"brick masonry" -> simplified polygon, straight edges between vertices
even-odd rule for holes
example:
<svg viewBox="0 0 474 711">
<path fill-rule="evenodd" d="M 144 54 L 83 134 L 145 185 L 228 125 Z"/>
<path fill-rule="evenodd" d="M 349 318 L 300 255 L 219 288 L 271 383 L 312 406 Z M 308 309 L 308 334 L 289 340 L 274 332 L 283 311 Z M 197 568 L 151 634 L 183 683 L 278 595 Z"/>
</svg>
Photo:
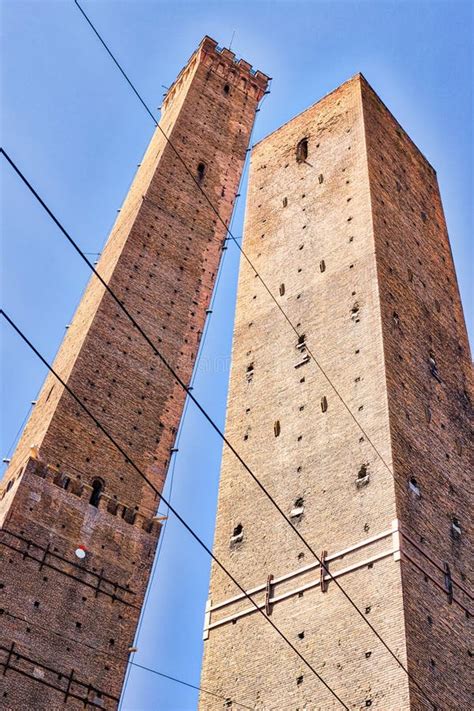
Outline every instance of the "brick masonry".
<svg viewBox="0 0 474 711">
<path fill-rule="evenodd" d="M 240 272 L 226 428 L 227 437 L 316 551 L 328 551 L 332 573 L 350 566 L 351 570 L 337 579 L 440 710 L 470 708 L 467 594 L 469 579 L 469 472 L 473 461 L 468 439 L 472 381 L 471 362 L 463 316 L 435 172 L 360 74 L 356 76 L 256 145 L 252 155 L 243 248 L 279 303 L 272 300 L 244 259 Z M 432 708 L 331 581 L 322 593 L 317 566 L 270 587 L 271 598 L 281 596 L 266 612 L 351 709 L 377 708 L 386 711 Z M 341 708 L 339 704 L 257 612 L 238 615 L 251 605 L 241 600 L 210 612 L 206 623 L 202 685 L 256 709 L 312 711 Z M 228 450 L 224 448 L 214 551 L 247 590 L 260 586 L 253 599 L 264 605 L 267 576 L 279 579 L 315 562 L 312 556 Z M 211 607 L 239 593 L 214 564 L 209 588 Z M 277 307 L 281 306 L 322 367 L 316 367 Z M 454 601 L 450 602 L 443 570 L 447 562 L 454 582 Z M 221 709 L 222 703 L 202 693 L 200 709 Z M 390 530 L 397 518 L 401 529 L 399 554 Z M 297 145 L 307 138 L 307 159 L 297 161 Z M 321 370 L 331 379 L 353 415 L 346 410 Z M 343 550 L 361 543 L 364 547 L 339 555 Z M 452 523 L 462 528 L 459 539 Z M 387 531 L 385 538 L 369 540 Z"/>
<path fill-rule="evenodd" d="M 116 708 L 161 525 L 154 518 L 158 497 L 52 375 L 48 376 L 0 487 L 1 610 L 0 657 L 4 687 L 1 705 L 6 709 Z M 190 176 L 173 148 L 156 129 L 100 259 L 97 270 L 184 381 L 189 383 L 226 233 L 196 184 L 196 178 L 226 223 L 230 219 L 258 102 L 266 89 L 268 78 L 206 36 L 166 95 L 160 125 L 191 172 Z M 162 488 L 184 402 L 184 392 L 94 275 L 89 283 L 53 367 L 156 487 Z M 82 561 L 74 553 L 79 545 L 88 551 Z M 102 487 L 99 502 L 93 500 L 94 486 Z"/>
</svg>

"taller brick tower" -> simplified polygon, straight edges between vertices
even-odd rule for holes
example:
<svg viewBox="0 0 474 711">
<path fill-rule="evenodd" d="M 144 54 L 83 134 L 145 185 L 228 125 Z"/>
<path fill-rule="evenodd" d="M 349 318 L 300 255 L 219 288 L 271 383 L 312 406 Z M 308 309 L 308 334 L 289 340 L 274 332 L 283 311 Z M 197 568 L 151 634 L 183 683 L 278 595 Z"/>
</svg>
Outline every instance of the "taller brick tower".
<svg viewBox="0 0 474 711">
<path fill-rule="evenodd" d="M 472 376 L 469 347 L 435 172 L 360 74 L 264 139 L 253 151 L 243 248 L 300 334 L 298 339 L 245 260 L 240 273 L 226 435 L 308 542 L 326 560 L 330 570 L 440 711 L 472 708 L 468 676 L 469 572 L 472 550 L 469 534 L 469 505 L 472 512 L 472 451 L 469 440 L 472 394 Z M 433 708 L 379 641 L 228 450 L 224 449 L 214 551 L 351 710 L 372 707 L 381 711 Z M 341 706 L 214 565 L 204 631 L 205 645 L 202 683 L 256 709 L 326 711 Z M 349 408 L 350 414 L 309 354 L 310 349 Z M 218 704 L 203 694 L 200 709 L 218 709 Z"/>
<path fill-rule="evenodd" d="M 1 590 L 0 675 L 3 685 L 0 705 L 5 709 L 116 709 L 129 650 L 132 644 L 160 529 L 154 517 L 158 503 L 156 495 L 52 375 L 48 376 L 2 483 L 0 497 L 0 586 Z M 157 128 L 100 259 L 98 271 L 185 382 L 190 379 L 226 232 L 171 146 Z M 96 278 L 92 277 L 55 361 L 55 369 L 160 491 L 184 402 L 183 391 Z M 226 222 L 231 215 L 258 102 L 267 87 L 266 77 L 206 36 L 166 95 L 160 126 Z"/>
</svg>

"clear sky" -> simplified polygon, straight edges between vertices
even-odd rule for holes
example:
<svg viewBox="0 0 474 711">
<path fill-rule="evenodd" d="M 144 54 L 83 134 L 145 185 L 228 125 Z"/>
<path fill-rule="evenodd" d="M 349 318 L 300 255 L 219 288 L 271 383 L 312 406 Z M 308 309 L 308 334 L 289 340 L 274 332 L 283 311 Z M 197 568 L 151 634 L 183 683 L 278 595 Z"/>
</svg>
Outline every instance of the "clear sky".
<svg viewBox="0 0 474 711">
<path fill-rule="evenodd" d="M 227 47 L 235 30 L 232 50 L 274 78 L 271 92 L 258 115 L 254 141 L 260 139 L 360 70 L 437 170 L 464 307 L 471 335 L 474 331 L 472 198 L 473 117 L 472 112 L 472 2 L 455 1 L 276 1 L 84 0 L 84 6 L 152 108 L 160 106 L 164 85 L 168 87 L 206 33 Z M 154 128 L 151 121 L 89 29 L 72 0 L 2 0 L 1 5 L 3 42 L 2 65 L 2 143 L 86 252 L 100 252 Z M 0 171 L 3 195 L 2 236 L 2 303 L 48 359 L 56 352 L 88 278 L 87 271 L 57 229 L 4 163 Z M 199 684 L 203 614 L 208 585 L 209 560 L 175 521 L 169 519 L 139 637 L 136 662 Z M 187 410 L 175 462 L 172 501 L 208 544 L 212 545 L 221 445 L 192 404 Z M 238 259 L 236 247 L 229 245 L 202 356 L 196 373 L 195 394 L 221 426 L 224 419 Z M 1 455 L 6 456 L 46 374 L 44 368 L 2 321 L 2 410 Z M 129 678 L 122 711 L 187 711 L 196 708 L 197 693 L 134 667 Z M 235 215 L 234 234 L 242 233 L 242 202 Z"/>
</svg>

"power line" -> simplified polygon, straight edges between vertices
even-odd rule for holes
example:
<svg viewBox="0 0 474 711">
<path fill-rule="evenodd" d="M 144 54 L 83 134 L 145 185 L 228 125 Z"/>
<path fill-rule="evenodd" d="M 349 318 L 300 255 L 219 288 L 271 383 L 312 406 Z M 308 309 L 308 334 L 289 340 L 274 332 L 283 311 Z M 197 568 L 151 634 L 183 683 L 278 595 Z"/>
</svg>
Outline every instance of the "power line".
<svg viewBox="0 0 474 711">
<path fill-rule="evenodd" d="M 235 244 L 276 305 L 283 315 L 297 337 L 301 335 L 288 316 L 248 256 L 238 242 L 240 238 L 236 238 L 232 233 L 230 226 L 228 226 L 194 174 L 189 168 L 179 152 L 163 129 L 134 85 L 88 16 L 79 4 L 78 0 L 74 0 L 76 5 L 107 52 L 153 121 L 184 167 L 186 171 L 206 200 L 210 207 L 224 227 L 229 237 Z M 306 351 L 320 371 L 364 436 L 393 479 L 394 483 L 401 488 L 403 488 L 385 459 L 358 420 L 339 392 L 327 373 L 322 367 L 306 343 L 305 342 Z M 429 559 L 432 560 L 426 553 L 419 548 L 418 550 Z"/>
<path fill-rule="evenodd" d="M 150 346 L 154 352 L 193 402 L 214 430 L 228 447 L 261 490 L 310 552 L 351 605 L 372 631 L 380 642 L 430 703 L 434 705 L 405 666 L 384 640 L 356 603 L 352 599 L 309 543 L 286 515 L 280 506 L 243 459 L 224 433 L 214 421 L 161 353 L 122 302 L 84 254 L 78 245 L 49 208 L 3 148 L 0 148 L 0 153 L 3 153 L 10 165 L 42 206 L 79 255 L 86 263 L 99 280 L 118 306 L 125 314 Z"/>
<path fill-rule="evenodd" d="M 297 337 L 301 335 L 297 328 L 293 323 L 244 250 L 232 233 L 217 209 L 194 174 L 189 168 L 183 158 L 159 123 L 154 115 L 98 31 L 77 0 L 73 0 L 76 5 L 116 66 L 154 123 L 172 149 L 216 216 L 223 226 L 256 276 Z M 386 468 L 396 482 L 395 476 L 387 462 L 343 398 L 330 378 L 306 343 L 306 350 L 332 389 Z"/>
<path fill-rule="evenodd" d="M 190 534 L 207 553 L 218 566 L 245 596 L 262 616 L 275 630 L 279 635 L 342 706 L 348 711 L 349 708 L 303 655 L 299 651 L 274 622 L 266 615 L 264 611 L 245 590 L 243 587 L 193 529 L 163 495 L 143 471 L 139 468 L 122 447 L 100 422 L 84 403 L 54 369 L 4 310 L 0 310 L 0 313 L 21 338 L 56 378 L 71 396 L 91 419 L 98 428 L 123 456 L 125 460 L 151 488 L 159 499 L 164 503 Z"/>
<path fill-rule="evenodd" d="M 79 4 L 77 0 L 73 0 L 78 8 L 109 55 L 152 119 L 155 125 L 172 149 L 218 219 L 224 227 L 229 236 L 228 240 L 233 241 L 242 255 L 277 307 L 298 338 L 302 335 L 293 323 L 244 250 L 239 243 L 240 238 L 235 237 L 215 206 L 194 174 L 189 168 L 176 147 L 163 129 L 134 85 L 88 16 Z M 305 341 L 306 351 L 330 386 L 361 432 L 394 481 L 394 484 L 404 491 L 404 488 L 396 477 L 389 465 L 340 393 L 331 379 Z M 428 558 L 428 554 L 422 553 Z M 288 523 L 292 523 L 287 519 Z"/>
<path fill-rule="evenodd" d="M 183 387 L 204 416 L 245 468 L 282 516 L 291 527 L 318 562 L 390 654 L 430 703 L 434 706 L 423 690 L 413 678 L 404 665 L 386 643 L 359 608 L 298 530 L 288 518 L 281 508 L 253 473 L 226 437 L 190 392 L 188 387 L 180 379 L 127 310 L 100 276 L 56 218 L 4 151 L 1 149 L 9 162 L 78 252 L 86 262 L 125 313 L 147 341 L 165 365 L 173 374 L 179 384 Z M 161 126 L 108 46 L 78 2 L 74 0 L 76 5 L 99 40 L 151 118 L 184 167 L 231 238 L 235 243 L 253 271 L 298 338 L 301 335 L 236 239 L 205 191 Z M 315 363 L 341 402 L 374 450 L 392 477 L 395 483 L 399 484 L 394 474 L 379 451 L 342 397 L 337 389 L 306 343 L 306 352 Z"/>
<path fill-rule="evenodd" d="M 243 708 L 251 711 L 255 708 L 242 703 L 231 697 L 222 695 L 178 678 L 129 660 L 129 658 L 118 654 L 113 654 L 109 651 L 104 649 L 98 648 L 84 641 L 68 636 L 44 626 L 30 619 L 16 615 L 6 610 L 2 610 L 0 614 L 5 614 L 13 619 L 32 625 L 47 632 L 48 634 L 52 633 L 61 638 L 69 641 L 75 644 L 79 644 L 107 657 L 122 660 L 127 659 L 128 664 L 177 683 L 194 689 L 225 701 L 229 701 Z"/>
<path fill-rule="evenodd" d="M 253 271 L 255 275 L 261 283 L 298 338 L 302 335 L 292 322 L 279 302 L 239 243 L 240 239 L 234 236 L 230 228 L 223 219 L 201 184 L 187 165 L 183 158 L 159 123 L 138 91 L 88 16 L 79 4 L 78 0 L 74 0 L 76 5 L 99 40 L 153 121 L 182 164 L 189 175 L 223 226 L 230 238 L 225 238 L 234 242 L 238 249 Z M 394 483 L 400 490 L 405 491 L 403 486 L 396 477 L 391 468 L 338 390 L 333 382 L 305 341 L 306 352 L 314 362 L 319 370 L 365 438 L 392 478 Z M 432 562 L 432 558 L 418 546 L 419 552 Z M 315 558 L 320 562 L 318 557 Z M 292 525 L 290 521 L 286 521 Z"/>
<path fill-rule="evenodd" d="M 27 421 L 31 411 L 33 405 L 31 403 L 28 408 L 25 416 L 7 451 L 5 457 L 7 460 L 13 449 Z"/>
</svg>

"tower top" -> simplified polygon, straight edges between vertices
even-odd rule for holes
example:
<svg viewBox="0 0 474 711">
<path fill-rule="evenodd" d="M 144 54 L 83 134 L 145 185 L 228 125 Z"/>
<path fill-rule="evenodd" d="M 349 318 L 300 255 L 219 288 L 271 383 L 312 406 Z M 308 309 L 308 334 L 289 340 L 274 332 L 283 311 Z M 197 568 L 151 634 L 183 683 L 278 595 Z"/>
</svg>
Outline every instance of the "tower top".
<svg viewBox="0 0 474 711">
<path fill-rule="evenodd" d="M 260 100 L 266 91 L 270 78 L 259 70 L 254 70 L 250 64 L 242 58 L 237 59 L 236 54 L 227 48 L 219 47 L 215 40 L 206 35 L 202 40 L 186 64 L 179 73 L 175 82 L 171 85 L 162 102 L 162 110 L 170 102 L 185 79 L 191 71 L 197 67 L 199 63 L 204 63 L 211 71 L 215 71 L 230 82 L 228 83 L 248 93 Z"/>
</svg>

